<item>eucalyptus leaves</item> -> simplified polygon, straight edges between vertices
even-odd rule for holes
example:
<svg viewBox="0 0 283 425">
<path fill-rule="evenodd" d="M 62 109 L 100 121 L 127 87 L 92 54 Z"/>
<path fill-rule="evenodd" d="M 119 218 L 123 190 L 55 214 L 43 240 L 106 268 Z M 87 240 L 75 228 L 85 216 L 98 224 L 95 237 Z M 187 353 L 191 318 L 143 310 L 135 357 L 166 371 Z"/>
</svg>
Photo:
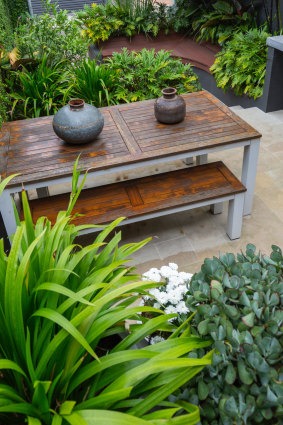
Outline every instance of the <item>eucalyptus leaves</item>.
<svg viewBox="0 0 283 425">
<path fill-rule="evenodd" d="M 200 406 L 202 425 L 242 425 L 265 424 L 280 425 L 283 413 L 283 369 L 282 365 L 283 329 L 283 256 L 280 248 L 273 245 L 270 257 L 256 253 L 255 245 L 249 244 L 245 253 L 238 254 L 237 260 L 233 254 L 220 254 L 219 258 L 205 259 L 200 272 L 194 275 L 178 271 L 178 266 L 172 263 L 159 269 L 153 268 L 143 275 L 143 280 L 154 280 L 160 283 L 159 288 L 149 289 L 141 304 L 153 306 L 176 315 L 170 320 L 176 327 L 189 322 L 191 335 L 198 335 L 205 339 L 212 339 L 214 351 L 211 365 L 206 368 L 194 379 L 193 384 L 178 391 L 169 397 L 171 401 L 185 400 Z M 152 345 L 171 336 L 164 328 L 162 332 L 157 332 L 148 339 Z M 202 357 L 206 352 L 206 348 L 189 353 L 191 358 Z M 184 310 L 178 308 L 179 304 L 184 304 Z M 183 289 L 186 284 L 187 292 Z"/>
<path fill-rule="evenodd" d="M 187 306 L 195 314 L 191 323 L 193 334 L 198 334 L 205 338 L 213 338 L 215 351 L 212 363 L 196 380 L 194 388 L 188 389 L 180 396 L 201 405 L 202 425 L 206 425 L 279 424 L 283 413 L 283 370 L 282 366 L 283 324 L 282 302 L 283 298 L 283 258 L 281 249 L 273 245 L 270 257 L 256 253 L 256 248 L 250 243 L 245 253 L 238 254 L 237 261 L 232 253 L 205 260 L 200 273 L 194 275 L 188 287 Z M 204 354 L 200 349 L 199 354 Z"/>
</svg>

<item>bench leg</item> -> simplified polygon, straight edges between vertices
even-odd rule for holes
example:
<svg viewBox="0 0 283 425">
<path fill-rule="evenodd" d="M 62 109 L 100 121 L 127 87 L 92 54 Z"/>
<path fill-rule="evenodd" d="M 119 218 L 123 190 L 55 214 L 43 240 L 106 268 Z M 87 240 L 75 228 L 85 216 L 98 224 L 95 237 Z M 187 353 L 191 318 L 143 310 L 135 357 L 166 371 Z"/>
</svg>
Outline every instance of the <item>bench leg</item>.
<svg viewBox="0 0 283 425">
<path fill-rule="evenodd" d="M 204 155 L 200 155 L 196 157 L 196 165 L 200 165 L 207 164 L 208 156 L 208 154 L 202 154 Z"/>
<path fill-rule="evenodd" d="M 223 204 L 222 202 L 218 202 L 220 203 L 213 204 L 210 206 L 210 210 L 211 214 L 215 215 L 217 214 L 221 214 L 223 211 Z"/>
<path fill-rule="evenodd" d="M 235 195 L 235 198 L 229 201 L 228 217 L 227 228 L 227 234 L 231 240 L 240 238 L 241 234 L 243 215 L 243 213 L 245 196 L 244 192 L 239 194 Z"/>
</svg>

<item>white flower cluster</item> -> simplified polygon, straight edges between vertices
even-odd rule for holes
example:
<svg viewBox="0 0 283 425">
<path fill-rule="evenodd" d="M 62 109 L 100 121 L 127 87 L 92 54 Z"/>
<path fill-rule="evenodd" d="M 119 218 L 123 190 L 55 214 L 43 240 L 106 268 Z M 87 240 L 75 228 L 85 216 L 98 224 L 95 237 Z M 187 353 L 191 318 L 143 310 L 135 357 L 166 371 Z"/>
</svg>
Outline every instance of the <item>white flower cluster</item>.
<svg viewBox="0 0 283 425">
<path fill-rule="evenodd" d="M 185 303 L 185 295 L 187 291 L 186 285 L 188 284 L 193 274 L 182 272 L 178 272 L 178 265 L 170 262 L 168 266 L 163 266 L 159 269 L 153 268 L 143 274 L 143 280 L 158 282 L 163 282 L 167 283 L 159 288 L 154 288 L 149 290 L 149 295 L 143 296 L 142 304 L 146 303 L 151 305 L 155 308 L 162 309 L 167 314 L 185 314 L 190 312 Z"/>
<path fill-rule="evenodd" d="M 161 342 L 165 340 L 164 338 L 158 335 L 151 337 L 150 340 L 150 344 L 154 345 L 155 344 Z"/>
</svg>

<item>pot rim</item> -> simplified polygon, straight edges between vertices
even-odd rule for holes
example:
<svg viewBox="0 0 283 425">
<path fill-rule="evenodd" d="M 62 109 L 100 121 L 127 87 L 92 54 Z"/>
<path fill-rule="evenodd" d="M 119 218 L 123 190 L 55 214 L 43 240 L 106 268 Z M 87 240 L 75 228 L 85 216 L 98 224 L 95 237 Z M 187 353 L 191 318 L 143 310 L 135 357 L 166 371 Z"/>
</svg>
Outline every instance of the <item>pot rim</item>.
<svg viewBox="0 0 283 425">
<path fill-rule="evenodd" d="M 162 95 L 165 97 L 169 97 L 170 95 L 170 98 L 176 95 L 177 94 L 177 90 L 176 88 L 168 87 L 163 89 L 162 90 Z"/>
<path fill-rule="evenodd" d="M 71 99 L 68 103 L 70 109 L 73 110 L 79 110 L 83 108 L 85 104 L 85 101 L 83 99 L 75 98 L 76 99 Z"/>
</svg>

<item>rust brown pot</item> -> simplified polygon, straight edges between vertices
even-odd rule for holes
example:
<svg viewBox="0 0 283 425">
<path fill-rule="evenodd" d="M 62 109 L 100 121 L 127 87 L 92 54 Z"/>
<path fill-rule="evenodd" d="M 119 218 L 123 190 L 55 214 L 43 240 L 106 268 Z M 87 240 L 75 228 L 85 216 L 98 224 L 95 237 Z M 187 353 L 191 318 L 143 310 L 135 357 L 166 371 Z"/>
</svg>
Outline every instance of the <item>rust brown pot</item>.
<svg viewBox="0 0 283 425">
<path fill-rule="evenodd" d="M 166 88 L 162 90 L 162 97 L 156 100 L 154 107 L 155 116 L 158 121 L 162 123 L 169 124 L 173 124 L 181 122 L 185 118 L 186 114 L 186 104 L 184 100 L 181 96 L 177 95 L 177 90 L 174 88 Z"/>
</svg>

